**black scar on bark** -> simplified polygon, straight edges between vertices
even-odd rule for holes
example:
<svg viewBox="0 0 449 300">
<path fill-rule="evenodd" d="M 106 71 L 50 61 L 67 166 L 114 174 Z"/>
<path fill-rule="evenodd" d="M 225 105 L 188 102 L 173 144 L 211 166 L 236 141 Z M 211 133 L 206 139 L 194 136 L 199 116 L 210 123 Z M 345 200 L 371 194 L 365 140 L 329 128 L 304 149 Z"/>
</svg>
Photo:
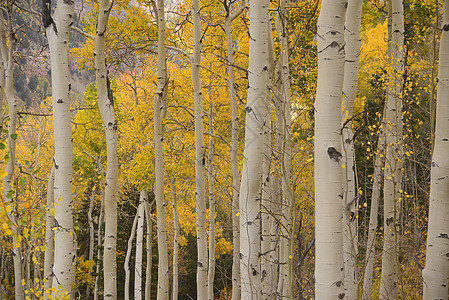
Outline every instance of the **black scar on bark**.
<svg viewBox="0 0 449 300">
<path fill-rule="evenodd" d="M 107 83 L 107 90 L 109 102 L 112 107 L 114 107 L 113 90 L 112 92 L 111 84 L 109 76 L 109 71 L 107 71 L 106 79 Z"/>
<path fill-rule="evenodd" d="M 449 24 L 445 24 L 443 27 L 444 32 L 445 31 L 448 31 L 449 29 Z"/>
<path fill-rule="evenodd" d="M 60 103 L 58 104 L 63 103 L 63 100 L 62 99 L 58 99 L 56 103 Z"/>
<path fill-rule="evenodd" d="M 329 156 L 330 159 L 335 161 L 338 162 L 339 162 L 342 157 L 341 153 L 337 151 L 335 147 L 329 147 L 327 150 L 327 152 Z"/>
<path fill-rule="evenodd" d="M 393 221 L 393 217 L 389 217 L 391 218 L 387 218 L 386 221 L 386 225 L 389 226 Z"/>
<path fill-rule="evenodd" d="M 45 29 L 46 29 L 51 25 L 53 24 L 54 30 L 57 35 L 57 30 L 56 25 L 54 21 L 51 16 L 51 0 L 42 0 L 41 6 L 42 12 L 42 21 Z"/>
</svg>

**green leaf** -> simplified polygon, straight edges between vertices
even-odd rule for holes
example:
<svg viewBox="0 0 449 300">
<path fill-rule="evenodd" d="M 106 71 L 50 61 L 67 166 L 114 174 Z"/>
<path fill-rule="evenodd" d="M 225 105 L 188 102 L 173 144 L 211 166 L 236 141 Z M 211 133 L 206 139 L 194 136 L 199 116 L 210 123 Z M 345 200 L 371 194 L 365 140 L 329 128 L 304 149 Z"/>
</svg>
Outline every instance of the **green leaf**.
<svg viewBox="0 0 449 300">
<path fill-rule="evenodd" d="M 4 148 L 6 147 L 5 144 L 0 142 L 0 150 L 6 149 Z"/>
<path fill-rule="evenodd" d="M 22 177 L 20 177 L 18 183 L 20 185 L 24 185 L 26 181 L 26 179 Z"/>
<path fill-rule="evenodd" d="M 14 133 L 15 134 L 11 134 L 11 138 L 15 141 L 16 140 L 18 135 Z"/>
</svg>

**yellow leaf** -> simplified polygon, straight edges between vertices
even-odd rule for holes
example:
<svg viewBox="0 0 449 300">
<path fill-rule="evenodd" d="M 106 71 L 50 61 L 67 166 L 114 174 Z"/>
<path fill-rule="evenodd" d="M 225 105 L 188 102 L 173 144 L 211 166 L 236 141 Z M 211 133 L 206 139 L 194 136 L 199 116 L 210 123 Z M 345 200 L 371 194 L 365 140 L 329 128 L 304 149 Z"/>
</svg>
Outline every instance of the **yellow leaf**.
<svg viewBox="0 0 449 300">
<path fill-rule="evenodd" d="M 55 208 L 52 208 L 48 210 L 49 214 L 54 217 L 55 215 Z"/>
</svg>

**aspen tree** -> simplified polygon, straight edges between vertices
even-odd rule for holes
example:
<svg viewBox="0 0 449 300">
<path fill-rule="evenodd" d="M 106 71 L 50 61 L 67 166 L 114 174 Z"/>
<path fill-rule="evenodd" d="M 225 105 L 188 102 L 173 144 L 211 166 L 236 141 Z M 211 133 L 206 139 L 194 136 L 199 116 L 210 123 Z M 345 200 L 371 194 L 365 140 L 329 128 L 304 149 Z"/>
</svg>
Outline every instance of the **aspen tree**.
<svg viewBox="0 0 449 300">
<path fill-rule="evenodd" d="M 8 218 L 13 224 L 11 226 L 14 270 L 15 298 L 19 300 L 25 299 L 24 288 L 22 284 L 23 272 L 22 255 L 20 249 L 20 244 L 17 239 L 18 233 L 16 214 L 16 205 L 13 200 L 15 194 L 11 183 L 14 177 L 14 172 L 16 157 L 16 141 L 17 135 L 16 131 L 17 123 L 17 100 L 14 95 L 13 80 L 14 82 L 13 71 L 13 51 L 14 41 L 11 20 L 10 2 L 7 1 L 8 8 L 6 9 L 8 18 L 7 27 L 5 27 L 3 13 L 0 18 L 0 46 L 1 62 L 4 73 L 0 74 L 3 78 L 2 94 L 3 90 L 7 101 L 9 118 L 7 135 L 8 145 L 8 157 L 5 170 L 6 174 L 3 178 L 3 196 L 5 201 L 5 205 Z"/>
<path fill-rule="evenodd" d="M 165 220 L 164 180 L 163 128 L 162 124 L 163 116 L 165 109 L 164 105 L 166 101 L 167 77 L 165 48 L 165 12 L 163 0 L 158 0 L 157 5 L 156 14 L 158 30 L 158 52 L 157 75 L 158 73 L 157 85 L 153 101 L 154 127 L 154 140 L 155 160 L 154 164 L 155 172 L 155 178 L 154 187 L 157 218 L 158 263 L 158 273 L 157 300 L 168 300 L 169 296 L 169 281 L 167 236 Z"/>
<path fill-rule="evenodd" d="M 280 139 L 280 170 L 282 185 L 282 201 L 281 205 L 282 225 L 279 260 L 279 281 L 277 289 L 278 294 L 291 299 L 293 298 L 293 280 L 292 249 L 293 244 L 292 239 L 292 231 L 293 225 L 292 214 L 293 194 L 291 186 L 291 168 L 292 164 L 291 135 L 291 102 L 289 58 L 288 31 L 288 18 L 285 0 L 281 0 L 279 6 L 278 14 L 276 17 L 276 26 L 280 41 L 281 52 L 278 65 L 279 73 L 279 105 L 277 118 L 280 124 L 278 130 L 280 134 L 276 139 Z"/>
<path fill-rule="evenodd" d="M 242 177 L 240 189 L 239 214 L 240 218 L 240 260 L 241 282 L 241 299 L 262 299 L 261 291 L 260 256 L 260 215 L 262 190 L 263 160 L 265 135 L 268 130 L 266 122 L 267 117 L 268 83 L 268 24 L 269 20 L 267 0 L 255 0 L 250 3 L 250 26 L 249 30 L 250 42 L 249 46 L 248 91 L 246 109 L 245 136 Z"/>
<path fill-rule="evenodd" d="M 371 202 L 368 233 L 365 261 L 365 267 L 362 294 L 362 299 L 366 300 L 370 300 L 372 296 L 373 273 L 374 269 L 376 236 L 378 223 L 378 211 L 380 198 L 381 194 L 382 170 L 384 167 L 384 138 L 382 132 L 378 139 L 378 147 L 376 155 L 374 159 L 373 186 L 372 187 Z"/>
<path fill-rule="evenodd" d="M 390 31 L 388 67 L 389 68 L 386 92 L 387 93 L 383 123 L 383 129 L 385 132 L 385 160 L 384 183 L 384 238 L 382 258 L 382 269 L 379 299 L 397 299 L 398 293 L 398 284 L 399 268 L 397 254 L 397 245 L 398 239 L 396 225 L 399 217 L 398 202 L 401 195 L 401 188 L 403 159 L 402 114 L 402 101 L 401 97 L 403 86 L 404 25 L 403 6 L 402 0 L 392 0 L 390 5 L 391 25 Z"/>
<path fill-rule="evenodd" d="M 51 63 L 52 92 L 55 148 L 54 164 L 55 170 L 54 192 L 55 200 L 55 240 L 53 274 L 53 287 L 57 290 L 65 291 L 71 298 L 75 267 L 73 263 L 75 255 L 73 238 L 72 177 L 73 172 L 72 167 L 73 160 L 70 103 L 69 95 L 71 86 L 70 79 L 69 52 L 69 34 L 74 12 L 74 2 L 69 0 L 58 0 L 53 15 L 51 15 L 51 0 L 43 0 L 42 18 L 49 44 Z"/>
<path fill-rule="evenodd" d="M 102 237 L 102 227 L 104 216 L 104 193 L 102 193 L 101 198 L 100 209 L 100 213 L 98 218 L 97 233 L 97 260 L 98 262 L 102 261 L 102 253 L 100 245 L 102 245 L 103 238 Z M 94 300 L 98 300 L 99 298 L 99 276 L 96 276 L 95 280 L 94 293 Z M 100 263 L 96 263 L 96 273 L 99 274 L 100 272 Z M 102 184 L 99 186 L 103 186 Z"/>
<path fill-rule="evenodd" d="M 94 257 L 95 237 L 94 226 L 94 220 L 92 216 L 95 197 L 95 189 L 93 185 L 91 188 L 91 194 L 89 198 L 89 205 L 87 217 L 88 217 L 89 233 L 89 248 L 88 259 L 89 261 L 93 261 Z M 90 290 L 90 285 L 87 285 L 86 290 L 86 295 L 90 295 L 91 291 Z M 88 275 L 90 278 L 91 274 L 91 268 L 89 268 L 88 271 Z"/>
<path fill-rule="evenodd" d="M 317 26 L 318 54 L 318 76 L 315 109 L 315 222 L 316 251 L 315 256 L 315 299 L 340 299 L 344 298 L 343 273 L 343 256 L 342 215 L 343 211 L 341 161 L 342 142 L 341 137 L 341 100 L 344 71 L 344 28 L 347 0 L 326 0 L 321 2 L 321 8 Z"/>
<path fill-rule="evenodd" d="M 150 209 L 153 205 L 153 202 L 149 205 L 148 193 L 144 205 L 145 210 L 146 226 L 147 230 L 146 235 L 146 244 L 147 260 L 146 271 L 145 294 L 145 300 L 151 300 L 151 283 L 152 275 L 151 277 L 152 267 L 152 247 L 153 233 L 153 229 Z"/>
<path fill-rule="evenodd" d="M 270 92 L 267 95 L 266 108 L 267 112 L 265 122 L 267 130 L 264 133 L 264 148 L 262 172 L 262 190 L 261 213 L 261 226 L 262 231 L 261 242 L 261 271 L 261 280 L 262 288 L 261 292 L 263 297 L 273 297 L 276 292 L 276 286 L 272 280 L 272 270 L 279 267 L 278 261 L 271 258 L 277 255 L 278 246 L 273 248 L 272 240 L 274 236 L 278 236 L 276 232 L 272 235 L 277 219 L 280 214 L 277 210 L 280 199 L 274 197 L 279 196 L 273 188 L 272 179 L 273 179 L 272 164 L 273 160 L 271 134 L 274 126 L 271 120 L 272 116 L 271 109 L 272 96 Z M 274 85 L 275 69 L 274 46 L 272 32 L 272 26 L 271 22 L 267 22 L 267 29 L 268 37 L 267 41 L 268 47 L 268 85 L 272 90 Z"/>
<path fill-rule="evenodd" d="M 195 112 L 194 116 L 195 138 L 195 178 L 196 188 L 195 192 L 196 206 L 196 220 L 197 242 L 197 250 L 198 254 L 197 263 L 197 299 L 207 299 L 208 258 L 207 245 L 206 214 L 205 185 L 205 151 L 203 121 L 203 104 L 202 89 L 200 75 L 202 40 L 200 12 L 200 4 L 199 0 L 192 0 L 192 8 L 193 30 L 194 37 L 193 44 L 193 51 L 191 64 L 192 80 L 194 99 L 194 108 Z"/>
<path fill-rule="evenodd" d="M 146 191 L 142 190 L 140 193 L 139 206 L 138 205 L 137 216 L 138 220 L 136 232 L 136 247 L 135 264 L 134 287 L 134 299 L 142 300 L 142 288 L 143 272 L 142 274 L 143 266 L 143 256 L 142 258 L 143 250 L 143 237 L 145 213 L 144 207 L 144 203 L 147 199 Z"/>
<path fill-rule="evenodd" d="M 178 267 L 179 237 L 180 226 L 179 224 L 177 208 L 177 198 L 175 181 L 173 177 L 171 182 L 172 186 L 172 190 L 173 210 L 173 224 L 175 233 L 174 234 L 173 260 L 173 277 L 172 296 L 172 300 L 178 300 L 178 289 L 179 291 L 178 283 L 179 271 Z"/>
<path fill-rule="evenodd" d="M 344 269 L 344 283 L 346 299 L 358 299 L 358 273 L 357 260 L 358 246 L 357 221 L 358 193 L 355 180 L 355 171 L 354 136 L 352 129 L 352 123 L 351 119 L 353 112 L 357 89 L 359 63 L 360 49 L 361 44 L 360 35 L 362 8 L 362 0 L 348 0 L 347 16 L 351 16 L 345 19 L 345 59 L 343 89 L 342 112 L 342 131 L 343 149 L 342 156 L 343 194 L 344 205 L 343 218 L 343 247 Z"/>
<path fill-rule="evenodd" d="M 436 115 L 434 150 L 432 158 L 431 172 L 430 202 L 426 254 L 426 264 L 422 273 L 423 277 L 423 300 L 440 299 L 448 299 L 448 293 L 449 261 L 448 259 L 449 243 L 448 239 L 449 233 L 449 221 L 448 217 L 449 211 L 449 158 L 447 154 L 449 135 L 449 47 L 449 1 L 444 1 L 443 22 L 440 44 L 437 90 Z"/>
<path fill-rule="evenodd" d="M 106 137 L 107 155 L 107 167 L 105 183 L 105 196 L 104 200 L 105 214 L 105 232 L 103 264 L 104 274 L 104 295 L 105 299 L 117 299 L 117 294 L 116 248 L 117 230 L 117 186 L 118 176 L 117 135 L 117 122 L 115 117 L 114 100 L 108 74 L 106 67 L 105 48 L 105 35 L 108 29 L 108 25 L 109 15 L 112 8 L 108 0 L 100 0 L 100 5 L 95 38 L 95 64 L 98 104 L 104 127 Z"/>
<path fill-rule="evenodd" d="M 128 240 L 127 249 L 125 257 L 124 265 L 125 275 L 125 281 L 124 294 L 125 300 L 129 300 L 130 298 L 130 287 L 129 289 L 130 281 L 130 269 L 129 264 L 131 256 L 131 254 L 133 246 L 133 242 L 138 221 L 138 213 L 137 211 L 132 224 L 132 226 L 130 236 Z"/>
<path fill-rule="evenodd" d="M 54 206 L 54 189 L 53 191 L 54 183 L 54 168 L 53 166 L 48 179 L 47 187 L 46 212 L 45 235 L 45 239 L 44 266 L 44 279 L 46 280 L 44 284 L 44 291 L 51 289 L 52 285 L 52 268 L 54 261 L 54 253 L 53 255 L 54 247 L 54 234 L 52 229 L 54 225 L 54 220 L 53 215 L 51 212 Z M 49 299 L 47 294 L 45 291 L 44 295 L 45 299 Z"/>
<path fill-rule="evenodd" d="M 210 107 L 209 116 L 209 131 L 211 135 L 209 141 L 208 166 L 209 199 L 209 251 L 208 290 L 208 300 L 214 300 L 214 288 L 215 266 L 216 262 L 215 261 L 216 248 L 215 243 L 215 199 L 214 178 L 213 174 L 214 170 L 214 165 L 213 161 L 214 155 L 214 150 L 213 123 L 213 100 L 211 94 L 210 82 L 209 85 L 209 92 L 208 90 Z"/>
<path fill-rule="evenodd" d="M 240 272 L 239 257 L 240 253 L 239 218 L 238 214 L 239 200 L 239 194 L 240 176 L 238 166 L 238 156 L 239 130 L 237 98 L 237 93 L 235 83 L 234 58 L 234 43 L 232 37 L 232 30 L 231 25 L 233 20 L 241 14 L 245 8 L 245 1 L 243 1 L 235 11 L 231 13 L 231 8 L 228 6 L 227 1 L 224 1 L 226 11 L 225 26 L 226 43 L 227 47 L 228 71 L 228 77 L 231 113 L 231 129 L 232 133 L 231 142 L 231 150 L 230 150 L 232 174 L 232 200 L 231 207 L 233 235 L 232 239 L 233 243 L 232 283 L 232 300 L 240 300 Z"/>
</svg>

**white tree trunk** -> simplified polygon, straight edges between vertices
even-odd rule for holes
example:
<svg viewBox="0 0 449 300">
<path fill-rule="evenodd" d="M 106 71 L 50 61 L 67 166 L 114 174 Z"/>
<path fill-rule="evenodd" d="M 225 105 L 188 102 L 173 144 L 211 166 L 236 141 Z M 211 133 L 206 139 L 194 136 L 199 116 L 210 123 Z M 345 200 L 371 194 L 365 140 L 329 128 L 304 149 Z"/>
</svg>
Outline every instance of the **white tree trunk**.
<svg viewBox="0 0 449 300">
<path fill-rule="evenodd" d="M 195 123 L 195 149 L 196 153 L 195 164 L 195 175 L 196 189 L 195 193 L 196 203 L 196 220 L 197 242 L 198 259 L 197 266 L 197 299 L 207 299 L 207 283 L 208 263 L 207 240 L 206 215 L 205 178 L 205 151 L 203 121 L 203 106 L 202 89 L 200 77 L 201 56 L 202 42 L 201 28 L 200 9 L 200 4 L 199 0 L 192 0 L 192 17 L 193 21 L 194 45 L 191 66 L 194 101 L 195 113 L 194 117 Z"/>
<path fill-rule="evenodd" d="M 246 108 L 245 141 L 242 176 L 240 191 L 239 211 L 240 221 L 240 260 L 241 282 L 241 299 L 258 299 L 262 298 L 261 292 L 260 255 L 260 218 L 262 187 L 262 168 L 265 137 L 269 130 L 265 122 L 267 118 L 268 82 L 268 23 L 268 0 L 255 0 L 250 3 L 250 27 L 249 32 L 250 36 L 248 78 L 248 92 Z"/>
<path fill-rule="evenodd" d="M 138 224 L 137 222 L 136 245 L 135 267 L 134 286 L 134 300 L 142 300 L 142 296 L 143 264 L 143 256 L 142 258 L 143 250 L 143 238 L 144 224 L 145 214 L 144 203 L 147 199 L 146 191 L 142 190 L 140 193 L 140 197 L 139 204 L 137 212 Z"/>
<path fill-rule="evenodd" d="M 449 137 L 449 47 L 449 1 L 444 1 L 443 22 L 443 30 L 441 34 L 439 58 L 437 92 L 436 115 L 435 138 L 431 169 L 431 177 L 430 200 L 429 217 L 426 254 L 426 264 L 422 274 L 423 276 L 423 300 L 444 299 L 448 299 L 449 254 L 449 220 L 448 216 L 449 212 L 449 157 L 447 153 Z"/>
<path fill-rule="evenodd" d="M 74 1 L 58 0 L 56 10 L 51 18 L 50 0 L 44 0 L 43 20 L 50 48 L 53 108 L 55 152 L 54 162 L 55 166 L 55 182 L 54 186 L 55 206 L 55 243 L 53 273 L 53 286 L 57 291 L 63 290 L 71 296 L 75 270 L 73 262 L 75 256 L 73 236 L 72 189 L 72 142 L 70 100 L 69 96 L 71 84 L 70 79 L 69 52 L 69 34 L 74 12 Z"/>
<path fill-rule="evenodd" d="M 178 263 L 179 241 L 180 225 L 179 225 L 177 209 L 177 198 L 175 182 L 174 178 L 172 178 L 172 183 L 171 181 L 172 187 L 173 209 L 174 232 L 174 236 L 173 265 L 173 283 L 172 296 L 172 300 L 178 300 L 178 282 L 179 272 Z"/>
<path fill-rule="evenodd" d="M 156 206 L 157 220 L 158 260 L 158 275 L 157 300 L 169 300 L 169 281 L 167 237 L 165 219 L 164 181 L 163 127 L 162 126 L 163 113 L 165 109 L 164 105 L 165 101 L 167 84 L 166 55 L 165 57 L 165 23 L 164 0 L 157 0 L 157 7 L 158 41 L 158 65 L 157 70 L 158 74 L 157 85 L 154 97 L 153 107 L 154 121 L 154 130 L 155 168 L 155 179 L 154 186 Z"/>
<path fill-rule="evenodd" d="M 382 269 L 379 299 L 397 299 L 398 295 L 398 285 L 399 267 L 397 257 L 397 245 L 398 239 L 396 225 L 399 218 L 398 211 L 398 200 L 401 196 L 402 170 L 403 162 L 402 111 L 402 101 L 401 96 L 403 84 L 404 21 L 402 0 L 392 0 L 390 5 L 391 25 L 391 31 L 389 43 L 389 68 L 386 93 L 387 93 L 385 113 L 382 126 L 385 133 L 385 157 L 384 190 L 384 240 L 382 258 Z"/>
<path fill-rule="evenodd" d="M 357 223 L 358 193 L 356 188 L 355 173 L 355 159 L 353 138 L 352 121 L 349 119 L 352 117 L 357 89 L 360 49 L 361 44 L 360 35 L 362 8 L 362 0 L 348 0 L 347 16 L 352 16 L 345 19 L 345 60 L 343 90 L 342 111 L 342 136 L 343 142 L 342 163 L 344 167 L 342 171 L 344 205 L 343 218 L 343 245 L 344 267 L 344 283 L 346 299 L 358 299 L 358 270 L 357 263 L 358 245 Z"/>
<path fill-rule="evenodd" d="M 14 267 L 15 299 L 25 299 L 24 288 L 22 284 L 23 275 L 22 256 L 20 249 L 17 245 L 17 241 L 18 231 L 16 219 L 16 205 L 13 200 L 15 192 L 12 189 L 11 183 L 13 179 L 15 163 L 16 141 L 17 136 L 16 132 L 17 122 L 17 101 L 14 95 L 13 80 L 13 39 L 12 24 L 9 23 L 11 18 L 9 8 L 8 11 L 9 18 L 8 23 L 8 28 L 5 28 L 3 15 L 0 19 L 0 40 L 1 58 L 4 69 L 4 74 L 0 74 L 4 79 L 4 90 L 8 106 L 8 114 L 9 118 L 8 127 L 8 159 L 6 163 L 6 174 L 3 178 L 3 194 L 8 218 L 13 224 L 11 225 L 12 235 L 12 248 Z"/>
<path fill-rule="evenodd" d="M 107 153 L 107 169 L 105 183 L 104 205 L 105 215 L 105 230 L 103 263 L 104 283 L 104 295 L 105 299 L 117 299 L 117 294 L 116 248 L 117 228 L 117 183 L 118 179 L 117 134 L 117 123 L 115 118 L 114 103 L 112 91 L 106 66 L 105 49 L 105 36 L 108 26 L 108 20 L 110 9 L 109 4 L 109 0 L 101 0 L 100 5 L 97 28 L 95 39 L 95 54 L 96 78 L 98 103 L 102 119 L 106 137 Z"/>
<path fill-rule="evenodd" d="M 132 227 L 128 241 L 127 251 L 126 252 L 124 264 L 125 276 L 125 289 L 124 294 L 125 300 L 129 300 L 130 298 L 130 270 L 129 263 L 132 251 L 133 245 L 133 241 L 138 221 L 138 213 L 137 211 L 133 221 Z"/>
<path fill-rule="evenodd" d="M 225 30 L 227 47 L 228 69 L 229 94 L 230 96 L 232 137 L 230 154 L 231 158 L 232 178 L 232 202 L 231 204 L 233 236 L 233 253 L 232 276 L 232 300 L 240 300 L 240 274 L 239 255 L 240 251 L 239 220 L 238 214 L 239 202 L 239 192 L 240 178 L 238 166 L 238 143 L 239 127 L 238 118 L 237 93 L 235 83 L 234 60 L 234 53 L 231 23 L 243 10 L 245 6 L 245 2 L 235 11 L 231 14 L 229 6 L 228 8 L 227 15 L 225 19 Z"/>
<path fill-rule="evenodd" d="M 88 217 L 89 231 L 89 249 L 88 260 L 93 261 L 94 257 L 95 237 L 94 224 L 94 220 L 92 215 L 95 199 L 95 188 L 96 187 L 92 186 L 91 195 L 89 201 Z M 88 285 L 87 283 L 86 292 L 86 294 L 89 298 L 91 292 L 89 283 Z M 88 272 L 88 276 L 90 276 L 92 270 L 89 267 Z"/>
<path fill-rule="evenodd" d="M 117 188 L 118 176 L 117 135 L 117 122 L 115 118 L 114 101 L 109 79 L 108 72 L 106 68 L 105 47 L 105 35 L 107 31 L 110 8 L 109 0 L 100 0 L 99 12 L 95 40 L 95 60 L 97 91 L 98 103 L 102 119 L 106 137 L 107 153 L 107 168 L 105 184 L 105 232 L 103 266 L 104 272 L 104 295 L 105 299 L 117 299 L 117 294 L 116 247 L 117 231 Z"/>
<path fill-rule="evenodd" d="M 208 300 L 214 300 L 214 288 L 215 266 L 215 254 L 216 250 L 215 243 L 215 201 L 214 178 L 214 166 L 213 162 L 214 154 L 214 148 L 213 127 L 213 106 L 210 85 L 209 83 L 209 101 L 210 105 L 209 120 L 209 131 L 211 134 L 209 141 L 208 166 L 209 199 L 209 258 L 208 265 L 209 263 L 208 278 Z"/>
<path fill-rule="evenodd" d="M 343 273 L 343 246 L 342 225 L 343 203 L 341 165 L 342 152 L 341 127 L 341 100 L 344 70 L 344 28 L 347 0 L 324 0 L 321 4 L 317 35 L 318 43 L 318 73 L 317 92 L 315 104 L 315 227 L 316 244 L 315 265 L 315 299 L 340 299 L 344 298 Z"/>
<path fill-rule="evenodd" d="M 151 282 L 152 276 L 151 278 L 152 266 L 152 247 L 153 233 L 153 229 L 151 215 L 151 208 L 153 204 L 153 201 L 150 206 L 148 199 L 149 200 L 147 195 L 147 198 L 145 202 L 145 214 L 147 231 L 146 234 L 146 244 L 147 258 L 146 273 L 145 294 L 145 298 L 146 300 L 150 300 L 151 298 Z"/>
<path fill-rule="evenodd" d="M 50 211 L 54 206 L 54 167 L 52 167 L 48 180 L 47 187 L 46 215 L 45 234 L 45 242 L 44 265 L 44 278 L 46 281 L 44 284 L 44 296 L 46 300 L 49 299 L 48 295 L 45 291 L 51 289 L 52 285 L 52 275 L 53 277 L 52 269 L 54 261 L 54 253 L 53 255 L 54 247 L 54 234 L 52 229 L 54 225 L 54 219 L 53 215 Z"/>
<path fill-rule="evenodd" d="M 291 96 L 290 83 L 289 58 L 288 54 L 289 50 L 288 41 L 288 17 L 285 1 L 281 1 L 278 14 L 276 20 L 276 25 L 281 45 L 281 52 L 279 62 L 279 85 L 280 89 L 278 109 L 279 112 L 277 117 L 280 121 L 278 126 L 280 143 L 280 166 L 282 185 L 282 201 L 281 205 L 282 215 L 282 231 L 280 243 L 280 254 L 279 263 L 280 261 L 279 275 L 278 294 L 291 299 L 293 298 L 293 284 L 294 280 L 293 276 L 292 253 L 293 238 L 292 231 L 293 226 L 292 211 L 293 197 L 291 172 L 292 160 L 291 129 Z"/>
<path fill-rule="evenodd" d="M 98 300 L 99 294 L 99 278 L 98 274 L 100 273 L 100 262 L 102 259 L 102 253 L 100 245 L 102 245 L 102 227 L 104 211 L 104 196 L 102 192 L 101 198 L 100 209 L 100 213 L 98 218 L 97 239 L 97 254 L 96 273 L 97 275 L 95 279 L 94 296 L 94 300 Z"/>
<path fill-rule="evenodd" d="M 371 199 L 370 215 L 366 251 L 365 263 L 364 280 L 362 294 L 362 299 L 367 300 L 372 299 L 372 292 L 373 276 L 375 257 L 376 252 L 375 250 L 377 226 L 378 226 L 378 211 L 381 193 L 382 171 L 384 167 L 384 139 L 382 134 L 378 140 L 378 145 L 374 163 L 373 181 Z"/>
</svg>

